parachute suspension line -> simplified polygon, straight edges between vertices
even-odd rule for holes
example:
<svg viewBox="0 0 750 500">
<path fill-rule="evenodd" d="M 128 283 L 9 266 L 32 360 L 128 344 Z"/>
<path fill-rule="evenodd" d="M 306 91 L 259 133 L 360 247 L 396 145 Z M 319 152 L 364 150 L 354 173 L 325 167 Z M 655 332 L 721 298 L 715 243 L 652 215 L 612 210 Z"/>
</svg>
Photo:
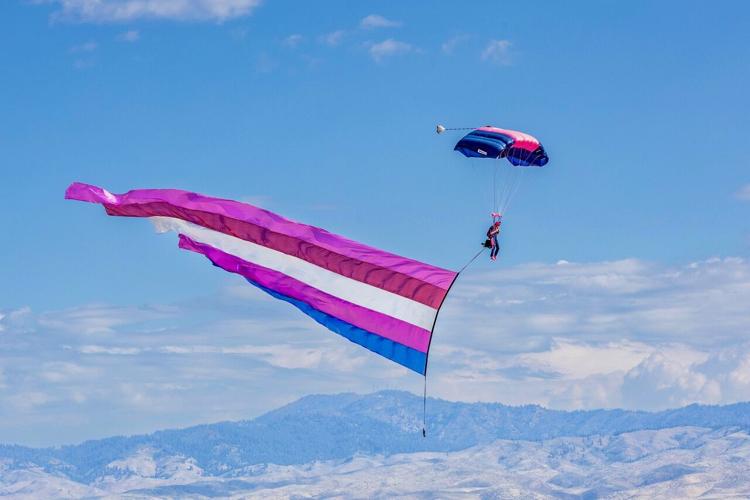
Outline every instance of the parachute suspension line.
<svg viewBox="0 0 750 500">
<path fill-rule="evenodd" d="M 496 212 L 503 214 L 507 211 L 511 203 L 519 190 L 522 183 L 525 171 L 531 167 L 526 165 L 533 154 L 533 151 L 525 151 L 524 155 L 521 160 L 521 165 L 512 165 L 508 167 L 509 171 L 502 176 L 500 181 L 503 185 L 499 190 L 500 207 L 496 207 Z"/>
<path fill-rule="evenodd" d="M 510 205 L 515 197 L 522 183 L 525 171 L 526 171 L 527 167 L 515 167 L 516 169 L 520 169 L 520 172 L 514 172 L 513 177 L 509 185 L 509 189 L 508 194 L 503 205 L 501 213 L 505 213 L 508 209 Z"/>
<path fill-rule="evenodd" d="M 512 191 L 517 174 L 512 166 L 502 164 L 498 166 L 505 169 L 502 181 L 500 201 L 496 211 L 502 213 L 504 213 L 507 207 L 510 195 Z"/>
<path fill-rule="evenodd" d="M 493 167 L 493 180 L 492 191 L 493 199 L 492 212 L 498 212 L 499 210 L 497 199 L 497 176 L 499 165 L 495 164 Z"/>
<path fill-rule="evenodd" d="M 513 190 L 510 195 L 508 200 L 507 205 L 509 205 L 517 193 L 523 180 L 524 174 L 527 169 L 532 168 L 529 166 L 520 167 L 521 171 L 519 175 L 517 176 L 515 184 Z M 531 151 L 527 151 L 523 160 L 523 163 L 528 163 L 529 159 L 534 153 Z"/>
<path fill-rule="evenodd" d="M 427 387 L 427 365 L 429 358 L 428 356 L 425 363 L 424 383 L 423 390 L 423 423 L 422 432 L 423 438 L 426 438 L 426 409 Z M 486 247 L 482 247 L 457 273 L 446 292 L 446 297 L 462 272 L 478 258 L 484 251 Z M 433 324 L 431 332 L 434 332 L 435 326 L 436 325 L 439 313 L 442 307 L 442 302 L 437 311 Z M 432 339 L 432 334 L 430 338 L 430 344 Z M 428 346 L 428 353 L 429 351 L 429 344 Z"/>
<path fill-rule="evenodd" d="M 493 211 L 499 213 L 504 214 L 509 205 L 517 186 L 518 180 L 520 173 L 516 171 L 517 167 L 506 165 L 501 161 L 495 167 L 495 177 L 493 181 L 494 186 Z M 499 177 L 497 174 L 498 169 L 501 169 Z"/>
</svg>

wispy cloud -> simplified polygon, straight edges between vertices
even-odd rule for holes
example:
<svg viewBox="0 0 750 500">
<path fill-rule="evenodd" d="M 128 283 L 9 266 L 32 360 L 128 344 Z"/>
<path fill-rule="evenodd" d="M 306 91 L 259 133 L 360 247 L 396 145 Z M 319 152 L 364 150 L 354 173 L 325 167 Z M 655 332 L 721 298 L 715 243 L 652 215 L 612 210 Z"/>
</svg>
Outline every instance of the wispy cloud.
<svg viewBox="0 0 750 500">
<path fill-rule="evenodd" d="M 448 55 L 452 55 L 458 47 L 467 42 L 470 38 L 470 36 L 464 34 L 455 36 L 447 40 L 441 44 L 441 50 L 443 54 Z"/>
<path fill-rule="evenodd" d="M 315 369 L 336 366 L 337 370 L 345 372 L 354 371 L 367 363 L 365 353 L 352 357 L 348 350 L 332 346 L 327 349 L 320 349 L 316 346 L 308 346 L 296 344 L 272 344 L 270 345 L 243 345 L 231 346 L 191 345 L 181 345 L 165 346 L 158 349 L 160 353 L 182 355 L 209 354 L 244 356 L 256 357 L 274 367 L 288 369 Z"/>
<path fill-rule="evenodd" d="M 258 73 L 265 74 L 273 72 L 278 66 L 278 62 L 272 57 L 268 54 L 264 52 L 257 56 L 255 63 L 255 71 Z"/>
<path fill-rule="evenodd" d="M 343 41 L 346 31 L 344 30 L 335 30 L 337 31 L 330 32 L 320 36 L 319 41 L 324 44 L 330 46 L 337 46 Z"/>
<path fill-rule="evenodd" d="M 512 42 L 505 40 L 491 40 L 481 54 L 481 59 L 488 62 L 499 65 L 508 65 L 512 64 L 512 56 L 511 52 Z"/>
<path fill-rule="evenodd" d="M 131 43 L 137 42 L 140 38 L 140 34 L 138 30 L 129 30 L 121 33 L 117 36 L 117 40 L 122 42 Z"/>
<path fill-rule="evenodd" d="M 64 331 L 75 334 L 91 335 L 112 334 L 120 327 L 172 317 L 176 314 L 177 309 L 162 307 L 116 307 L 104 305 L 91 305 L 61 311 L 49 312 L 40 315 L 37 321 L 40 326 Z"/>
<path fill-rule="evenodd" d="M 389 38 L 381 42 L 370 45 L 368 50 L 370 55 L 375 61 L 379 63 L 390 57 L 397 55 L 411 53 L 417 51 L 416 47 L 410 44 Z"/>
<path fill-rule="evenodd" d="M 260 4 L 261 0 L 215 0 L 211 1 L 201 0 L 42 0 L 42 2 L 56 5 L 57 9 L 53 15 L 54 19 L 81 22 L 123 22 L 141 19 L 164 19 L 181 21 L 185 20 L 200 21 L 222 21 L 248 15 Z"/>
<path fill-rule="evenodd" d="M 98 370 L 89 368 L 77 363 L 69 362 L 57 361 L 43 364 L 40 373 L 40 377 L 46 381 L 52 383 L 61 383 L 86 377 L 98 376 Z"/>
<path fill-rule="evenodd" d="M 714 258 L 675 268 L 664 267 L 634 259 L 594 263 L 574 263 L 562 261 L 555 264 L 530 264 L 480 276 L 468 275 L 446 304 L 450 307 L 441 318 L 465 314 L 476 315 L 495 324 L 499 342 L 506 342 L 505 334 L 511 335 L 515 331 L 525 331 L 525 338 L 531 336 L 564 335 L 590 339 L 634 337 L 665 341 L 676 339 L 705 342 L 705 332 L 711 331 L 712 342 L 735 339 L 738 333 L 750 327 L 741 301 L 750 302 L 750 264 L 739 258 Z M 464 335 L 469 334 L 464 326 Z"/>
<path fill-rule="evenodd" d="M 90 354 L 121 355 L 132 356 L 144 352 L 144 349 L 133 347 L 116 347 L 96 345 L 84 345 L 77 349 L 81 354 Z"/>
<path fill-rule="evenodd" d="M 296 48 L 305 38 L 300 34 L 293 34 L 288 36 L 282 40 L 282 46 L 290 48 Z"/>
<path fill-rule="evenodd" d="M 0 332 L 10 329 L 16 332 L 25 332 L 28 330 L 27 326 L 27 322 L 30 318 L 32 312 L 30 307 L 26 306 L 21 308 L 4 311 L 0 310 Z"/>
<path fill-rule="evenodd" d="M 391 20 L 377 14 L 371 14 L 361 19 L 359 26 L 364 29 L 389 28 L 394 27 L 398 27 L 403 24 L 399 21 Z"/>
<path fill-rule="evenodd" d="M 735 194 L 736 198 L 742 201 L 750 201 L 750 183 L 749 183 L 740 188 Z"/>
<path fill-rule="evenodd" d="M 81 70 L 95 66 L 95 53 L 98 48 L 98 43 L 94 41 L 90 41 L 70 47 L 68 51 L 74 58 L 73 64 L 74 68 Z"/>
<path fill-rule="evenodd" d="M 98 46 L 97 42 L 93 41 L 89 41 L 84 43 L 72 46 L 69 50 L 70 53 L 75 54 L 84 53 L 88 53 L 93 52 L 97 50 Z"/>
</svg>

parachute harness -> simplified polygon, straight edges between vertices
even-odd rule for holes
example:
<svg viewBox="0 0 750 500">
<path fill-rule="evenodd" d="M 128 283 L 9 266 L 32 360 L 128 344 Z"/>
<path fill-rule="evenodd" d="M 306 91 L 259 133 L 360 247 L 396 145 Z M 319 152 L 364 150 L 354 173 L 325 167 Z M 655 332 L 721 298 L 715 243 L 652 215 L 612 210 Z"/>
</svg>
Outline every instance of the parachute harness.
<svg viewBox="0 0 750 500">
<path fill-rule="evenodd" d="M 423 394 L 423 422 L 422 433 L 423 437 L 426 437 L 426 409 L 427 387 L 427 364 L 429 360 L 429 356 L 425 363 L 424 383 Z M 459 270 L 448 288 L 446 292 L 446 297 L 462 272 L 478 258 L 486 249 L 483 247 Z M 439 313 L 442 308 L 442 303 L 436 314 L 432 329 L 434 331 Z M 432 335 L 431 334 L 430 343 L 432 339 Z M 429 351 L 429 345 L 428 347 L 428 353 Z"/>
</svg>

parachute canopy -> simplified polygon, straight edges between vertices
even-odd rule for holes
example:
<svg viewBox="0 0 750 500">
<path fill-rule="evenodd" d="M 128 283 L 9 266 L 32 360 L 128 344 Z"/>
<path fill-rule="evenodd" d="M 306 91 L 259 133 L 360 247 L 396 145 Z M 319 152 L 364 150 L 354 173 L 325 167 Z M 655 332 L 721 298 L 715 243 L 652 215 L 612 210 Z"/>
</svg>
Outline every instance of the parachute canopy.
<svg viewBox="0 0 750 500">
<path fill-rule="evenodd" d="M 438 311 L 458 273 L 386 252 L 339 236 L 319 228 L 291 221 L 269 211 L 247 204 L 174 189 L 155 189 L 133 190 L 117 196 L 99 187 L 73 182 L 65 193 L 65 198 L 101 204 L 109 215 L 150 218 L 159 231 L 173 230 L 179 234 L 179 247 L 204 255 L 217 267 L 242 276 L 253 285 L 276 298 L 288 302 L 325 327 L 353 342 L 421 374 L 425 374 L 431 338 Z"/>
<path fill-rule="evenodd" d="M 454 150 L 458 151 L 467 157 L 488 158 L 494 159 L 505 158 L 514 166 L 534 166 L 541 167 L 547 164 L 549 159 L 542 145 L 534 136 L 520 132 L 487 126 L 473 130 L 465 136 L 455 145 Z"/>
</svg>

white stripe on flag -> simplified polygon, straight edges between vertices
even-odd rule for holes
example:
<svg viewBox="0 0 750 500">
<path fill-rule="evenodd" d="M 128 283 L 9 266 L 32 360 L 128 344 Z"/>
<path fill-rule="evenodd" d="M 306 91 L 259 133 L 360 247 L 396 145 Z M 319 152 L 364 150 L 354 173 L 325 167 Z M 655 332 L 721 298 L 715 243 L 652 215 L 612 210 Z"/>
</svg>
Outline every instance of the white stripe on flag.
<svg viewBox="0 0 750 500">
<path fill-rule="evenodd" d="M 296 257 L 229 235 L 172 217 L 149 217 L 158 231 L 163 232 L 171 230 L 185 235 L 196 241 L 209 245 L 247 261 L 282 273 L 317 289 L 349 302 L 401 320 L 430 331 L 436 315 L 436 309 L 377 287 L 338 274 Z"/>
</svg>

